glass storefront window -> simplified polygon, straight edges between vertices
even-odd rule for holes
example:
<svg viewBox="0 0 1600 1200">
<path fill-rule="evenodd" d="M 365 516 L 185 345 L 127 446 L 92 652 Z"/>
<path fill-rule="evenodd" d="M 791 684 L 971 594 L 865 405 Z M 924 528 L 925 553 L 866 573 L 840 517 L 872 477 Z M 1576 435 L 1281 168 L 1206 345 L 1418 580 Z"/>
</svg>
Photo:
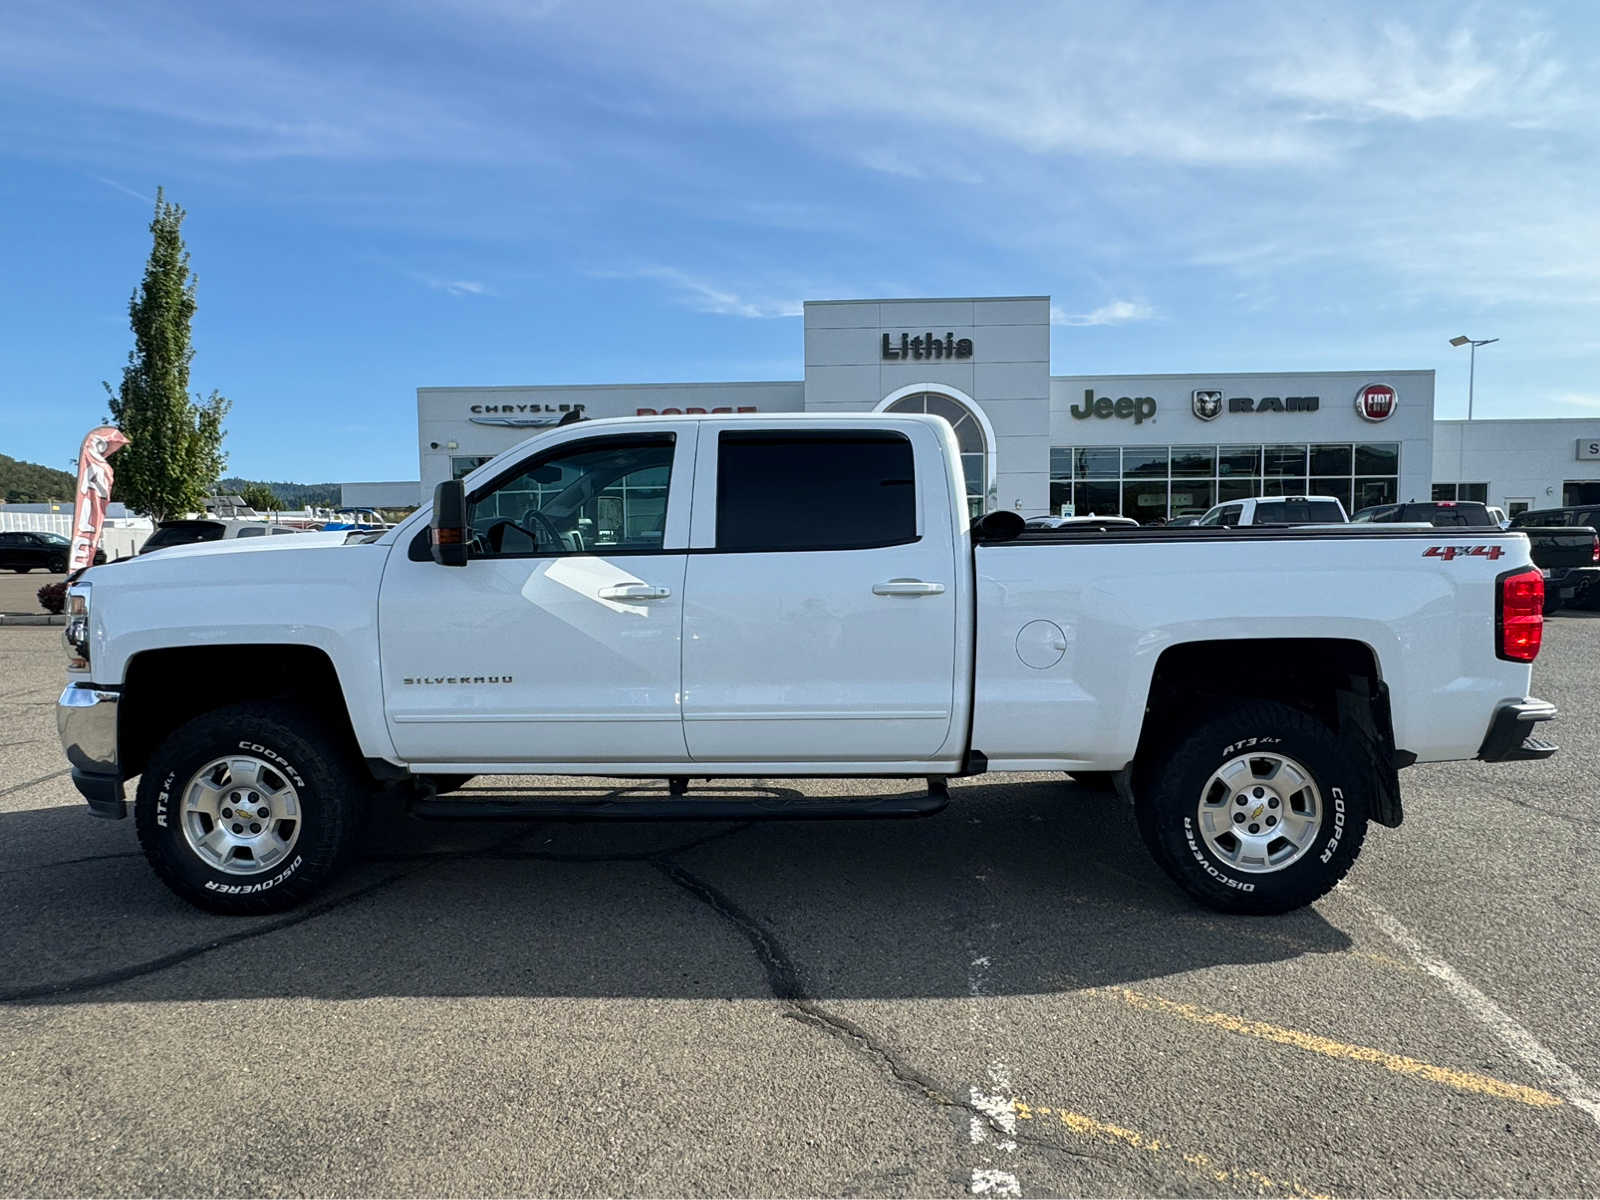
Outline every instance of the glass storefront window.
<svg viewBox="0 0 1600 1200">
<path fill-rule="evenodd" d="M 1263 489 L 1260 494 L 1268 496 L 1302 496 L 1307 494 L 1307 480 L 1303 477 L 1266 477 L 1263 482 Z"/>
<path fill-rule="evenodd" d="M 1345 477 L 1315 477 L 1311 479 L 1309 494 L 1316 496 L 1328 496 L 1338 499 L 1344 506 L 1348 515 L 1352 510 L 1352 480 L 1346 475 Z"/>
<path fill-rule="evenodd" d="M 1073 485 L 1075 511 L 1076 515 L 1118 515 L 1120 511 L 1120 484 L 1114 480 L 1107 482 L 1078 482 Z"/>
<path fill-rule="evenodd" d="M 1343 475 L 1348 476 L 1352 474 L 1352 446 L 1348 444 L 1319 444 L 1310 446 L 1310 471 L 1312 475 L 1325 476 Z"/>
<path fill-rule="evenodd" d="M 1393 478 L 1373 479 L 1359 479 L 1355 479 L 1355 500 L 1353 508 L 1357 510 L 1377 505 L 1396 503 L 1398 496 L 1397 480 Z"/>
<path fill-rule="evenodd" d="M 1197 479 L 1175 478 L 1171 483 L 1170 504 L 1170 514 L 1174 517 L 1202 514 L 1216 503 L 1216 483 L 1211 479 Z"/>
<path fill-rule="evenodd" d="M 1488 483 L 1434 483 L 1432 487 L 1432 501 L 1449 501 L 1460 500 L 1487 503 L 1488 491 Z"/>
<path fill-rule="evenodd" d="M 1240 446 L 1220 446 L 1218 452 L 1218 475 L 1222 477 L 1243 476 L 1258 476 L 1261 472 L 1261 461 L 1262 447 L 1258 445 L 1254 446 L 1238 445 Z"/>
<path fill-rule="evenodd" d="M 1074 459 L 1076 479 L 1117 479 L 1120 475 L 1120 447 L 1084 447 L 1076 450 Z"/>
<path fill-rule="evenodd" d="M 1168 510 L 1168 482 L 1165 478 L 1158 480 L 1126 480 L 1122 486 L 1122 515 L 1134 518 L 1142 524 L 1159 519 L 1165 521 Z"/>
<path fill-rule="evenodd" d="M 1399 475 L 1399 445 L 1395 443 L 1386 444 L 1356 444 L 1354 449 L 1355 475 Z"/>
<path fill-rule="evenodd" d="M 1216 446 L 1174 446 L 1171 452 L 1171 472 L 1174 477 L 1195 477 L 1212 478 L 1216 475 L 1217 451 Z"/>
<path fill-rule="evenodd" d="M 1145 476 L 1159 476 L 1165 478 L 1169 473 L 1169 447 L 1130 447 L 1124 446 L 1122 450 L 1122 473 L 1124 477 Z"/>
<path fill-rule="evenodd" d="M 1265 447 L 1265 463 L 1263 475 L 1269 477 L 1280 476 L 1305 476 L 1307 472 L 1307 446 L 1302 445 L 1269 445 Z"/>
<path fill-rule="evenodd" d="M 1069 501 L 1078 515 L 1123 515 L 1145 523 L 1201 513 L 1216 504 L 1260 496 L 1316 495 L 1337 498 L 1351 514 L 1362 507 L 1392 501 L 1398 491 L 1399 444 L 1318 444 L 1051 447 L 1050 511 L 1055 514 Z M 1366 477 L 1351 474 L 1364 465 L 1390 468 Z M 1464 498 L 1470 489 L 1486 485 L 1461 485 Z"/>
</svg>

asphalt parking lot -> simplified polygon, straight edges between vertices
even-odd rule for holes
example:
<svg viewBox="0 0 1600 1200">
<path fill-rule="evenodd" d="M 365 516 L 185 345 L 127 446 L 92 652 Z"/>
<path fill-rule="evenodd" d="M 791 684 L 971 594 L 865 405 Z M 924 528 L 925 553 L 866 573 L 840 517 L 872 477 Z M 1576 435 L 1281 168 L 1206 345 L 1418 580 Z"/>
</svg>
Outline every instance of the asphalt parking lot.
<svg viewBox="0 0 1600 1200">
<path fill-rule="evenodd" d="M 1580 614 L 1550 621 L 1534 690 L 1563 708 L 1548 763 L 1423 767 L 1404 772 L 1408 817 L 1402 830 L 1374 829 L 1348 884 L 1312 909 L 1276 919 L 1229 919 L 1195 908 L 1148 860 L 1122 804 L 1048 775 L 958 781 L 944 813 L 918 821 L 610 824 L 378 821 L 368 833 L 360 865 L 326 901 L 283 917 L 228 921 L 190 910 L 158 884 L 137 852 L 131 823 L 92 820 L 68 782 L 52 722 L 61 673 L 58 629 L 0 630 L 0 1194 L 193 1194 L 1226 1195 L 1591 1195 L 1600 1190 L 1600 851 L 1599 622 Z M 905 784 L 757 781 L 722 784 L 729 789 L 897 791 Z M 541 779 L 533 791 L 590 795 L 617 783 Z M 500 793 L 517 782 L 484 778 L 475 788 Z"/>
</svg>

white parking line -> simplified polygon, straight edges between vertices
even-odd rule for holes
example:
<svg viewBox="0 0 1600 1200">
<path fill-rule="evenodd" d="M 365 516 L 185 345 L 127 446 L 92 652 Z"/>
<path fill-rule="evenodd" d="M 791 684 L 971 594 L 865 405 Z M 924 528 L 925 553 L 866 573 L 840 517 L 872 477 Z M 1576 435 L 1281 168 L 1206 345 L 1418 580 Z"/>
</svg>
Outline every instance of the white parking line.
<svg viewBox="0 0 1600 1200">
<path fill-rule="evenodd" d="M 969 1101 L 1007 1135 L 1015 1135 L 1017 1116 L 1012 1101 L 1012 1088 L 1009 1069 L 997 1060 L 988 1065 L 988 1093 L 974 1085 L 969 1088 Z M 1021 1198 L 1021 1185 L 1015 1173 L 990 1165 L 973 1167 L 969 1191 L 974 1195 L 991 1195 L 1010 1198 Z M 969 963 L 968 984 L 969 994 L 975 1002 L 987 995 L 987 975 L 992 963 L 988 956 L 980 955 Z M 993 1125 L 974 1114 L 969 1123 L 970 1140 L 974 1146 L 981 1146 L 988 1140 Z M 1008 1155 L 1015 1154 L 1017 1147 L 1014 1136 L 996 1137 L 997 1150 Z M 972 1028 L 977 1032 L 983 1025 L 976 1003 L 970 1017 Z M 985 1159 L 992 1165 L 993 1158 L 986 1154 Z"/>
<path fill-rule="evenodd" d="M 1559 1059 L 1491 999 L 1464 978 L 1447 962 L 1430 951 L 1423 942 L 1387 910 L 1349 884 L 1341 882 L 1336 889 L 1355 905 L 1420 968 L 1440 981 L 1470 1014 L 1497 1036 L 1523 1063 L 1540 1075 L 1571 1104 L 1585 1112 L 1600 1127 L 1600 1093 L 1567 1064 Z"/>
</svg>

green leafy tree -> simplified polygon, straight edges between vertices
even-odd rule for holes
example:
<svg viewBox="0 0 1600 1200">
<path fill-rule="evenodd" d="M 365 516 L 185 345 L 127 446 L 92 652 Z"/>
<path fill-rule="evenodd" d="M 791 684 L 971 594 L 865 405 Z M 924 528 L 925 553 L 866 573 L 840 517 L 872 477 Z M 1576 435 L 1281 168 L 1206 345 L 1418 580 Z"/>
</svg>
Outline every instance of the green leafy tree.
<svg viewBox="0 0 1600 1200">
<path fill-rule="evenodd" d="M 283 505 L 270 487 L 262 483 L 252 483 L 243 487 L 238 493 L 248 506 L 258 512 L 277 511 L 282 509 Z"/>
<path fill-rule="evenodd" d="M 129 312 L 134 344 L 118 390 L 106 383 L 112 422 L 131 439 L 114 460 L 115 498 L 160 521 L 200 509 L 225 467 L 222 423 L 231 405 L 215 390 L 205 401 L 189 393 L 189 370 L 194 353 L 190 338 L 191 321 L 196 309 L 195 281 L 180 230 L 186 211 L 166 201 L 159 189 L 151 229 L 153 244 L 142 281 L 130 300 Z"/>
</svg>

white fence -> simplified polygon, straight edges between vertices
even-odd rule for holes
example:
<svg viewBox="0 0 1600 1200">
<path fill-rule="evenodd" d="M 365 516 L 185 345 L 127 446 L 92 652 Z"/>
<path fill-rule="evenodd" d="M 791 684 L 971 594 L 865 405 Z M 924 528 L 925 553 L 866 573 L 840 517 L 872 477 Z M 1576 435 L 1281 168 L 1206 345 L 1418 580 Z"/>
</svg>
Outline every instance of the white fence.
<svg viewBox="0 0 1600 1200">
<path fill-rule="evenodd" d="M 109 560 L 134 556 L 153 530 L 153 524 L 145 517 L 115 520 L 107 519 L 102 531 L 101 546 Z M 0 531 L 51 532 L 70 539 L 72 535 L 72 516 L 71 512 L 57 513 L 38 513 L 9 511 L 0 506 Z"/>
</svg>

